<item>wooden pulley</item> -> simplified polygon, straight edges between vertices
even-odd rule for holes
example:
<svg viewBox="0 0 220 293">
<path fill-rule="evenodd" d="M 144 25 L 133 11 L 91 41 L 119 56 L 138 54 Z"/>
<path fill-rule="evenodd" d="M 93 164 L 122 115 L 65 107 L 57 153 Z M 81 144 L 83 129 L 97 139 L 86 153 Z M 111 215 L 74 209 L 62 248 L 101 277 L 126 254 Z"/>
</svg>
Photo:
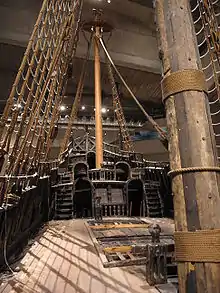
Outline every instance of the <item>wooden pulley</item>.
<svg viewBox="0 0 220 293">
<path fill-rule="evenodd" d="M 54 125 L 54 128 L 53 126 L 51 133 L 50 138 L 53 142 L 55 140 L 58 134 L 58 129 L 59 131 L 58 126 L 59 125 Z"/>
</svg>

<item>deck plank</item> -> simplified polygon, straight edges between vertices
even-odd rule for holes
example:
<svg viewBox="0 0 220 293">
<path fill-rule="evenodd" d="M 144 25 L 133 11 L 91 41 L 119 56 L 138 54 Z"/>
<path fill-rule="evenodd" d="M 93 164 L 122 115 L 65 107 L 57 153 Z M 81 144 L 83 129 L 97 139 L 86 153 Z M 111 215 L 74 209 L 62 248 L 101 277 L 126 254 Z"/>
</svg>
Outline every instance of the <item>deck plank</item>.
<svg viewBox="0 0 220 293">
<path fill-rule="evenodd" d="M 0 293 L 13 293 L 17 292 L 22 293 L 76 293 L 104 293 L 158 293 L 157 289 L 147 286 L 144 275 L 134 268 L 104 268 L 93 244 L 83 220 L 67 221 L 63 221 L 51 222 L 46 230 L 39 236 L 37 241 L 26 254 L 20 264 L 21 271 L 15 274 L 12 280 L 9 280 L 0 286 Z"/>
</svg>

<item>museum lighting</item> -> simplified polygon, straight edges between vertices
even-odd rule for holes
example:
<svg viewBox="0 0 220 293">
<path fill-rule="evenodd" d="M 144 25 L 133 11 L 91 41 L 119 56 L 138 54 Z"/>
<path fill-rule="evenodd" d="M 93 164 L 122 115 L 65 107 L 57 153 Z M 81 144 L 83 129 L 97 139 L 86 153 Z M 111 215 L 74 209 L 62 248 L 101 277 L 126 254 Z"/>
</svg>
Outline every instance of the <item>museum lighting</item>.
<svg viewBox="0 0 220 293">
<path fill-rule="evenodd" d="M 66 106 L 62 105 L 60 107 L 60 111 L 62 111 L 62 112 L 66 110 Z"/>
<path fill-rule="evenodd" d="M 101 110 L 101 111 L 104 115 L 107 111 L 107 110 L 104 106 Z"/>
</svg>

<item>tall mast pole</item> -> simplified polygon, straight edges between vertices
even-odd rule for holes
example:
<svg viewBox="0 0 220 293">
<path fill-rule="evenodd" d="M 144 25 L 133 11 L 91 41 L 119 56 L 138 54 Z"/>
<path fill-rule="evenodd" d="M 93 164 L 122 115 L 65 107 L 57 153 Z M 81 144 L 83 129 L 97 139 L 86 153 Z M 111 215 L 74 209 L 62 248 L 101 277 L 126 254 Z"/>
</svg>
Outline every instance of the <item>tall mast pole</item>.
<svg viewBox="0 0 220 293">
<path fill-rule="evenodd" d="M 103 139 L 102 120 L 102 114 L 101 110 L 102 106 L 101 85 L 101 75 L 100 56 L 99 39 L 101 32 L 101 27 L 97 25 L 95 26 L 94 43 L 94 65 L 95 87 L 95 125 L 96 147 L 96 168 L 99 169 L 101 168 L 103 161 Z M 98 24 L 100 13 L 97 11 L 95 11 L 95 22 Z"/>
<path fill-rule="evenodd" d="M 172 184 L 175 215 L 175 241 L 176 259 L 178 263 L 179 293 L 220 293 L 220 213 L 219 170 L 208 102 L 205 86 L 205 81 L 201 71 L 201 67 L 190 7 L 189 0 L 156 0 L 157 23 L 160 37 L 160 51 L 163 62 L 164 77 L 162 85 L 169 135 L 169 142 L 171 173 L 173 177 Z"/>
</svg>

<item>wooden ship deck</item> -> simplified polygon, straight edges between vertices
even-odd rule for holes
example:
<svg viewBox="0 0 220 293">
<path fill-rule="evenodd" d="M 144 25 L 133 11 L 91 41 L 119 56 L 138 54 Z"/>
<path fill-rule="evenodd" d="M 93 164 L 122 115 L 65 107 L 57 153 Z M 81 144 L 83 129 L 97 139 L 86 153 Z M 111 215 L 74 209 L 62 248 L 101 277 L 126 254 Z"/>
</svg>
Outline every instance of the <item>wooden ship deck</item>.
<svg viewBox="0 0 220 293">
<path fill-rule="evenodd" d="M 85 220 L 80 219 L 78 220 L 52 221 L 46 225 L 32 242 L 29 248 L 26 248 L 24 258 L 12 266 L 15 271 L 14 276 L 1 276 L 0 292 L 3 293 L 27 292 L 25 293 L 36 292 L 50 292 L 59 293 L 78 292 L 83 293 L 90 292 L 101 293 L 105 292 L 118 293 L 143 293 L 176 292 L 174 286 L 170 284 L 166 284 L 157 288 L 149 286 L 146 282 L 145 277 L 145 264 L 122 267 L 115 267 L 104 268 L 97 250 L 85 224 Z M 161 225 L 168 228 L 163 228 L 163 232 L 172 233 L 174 228 L 171 220 L 164 219 L 163 221 L 157 220 Z M 118 221 L 118 218 L 110 218 L 114 221 Z M 150 219 L 145 218 L 145 221 L 149 223 Z M 131 227 L 130 233 L 133 231 Z"/>
<path fill-rule="evenodd" d="M 219 166 L 217 151 L 219 147 L 219 99 L 220 95 L 219 76 L 219 1 L 156 0 L 155 4 L 163 79 L 162 94 L 167 114 L 168 135 L 146 111 L 119 72 L 110 55 L 102 36 L 114 28 L 103 20 L 101 10 L 94 10 L 94 19 L 85 23 L 81 23 L 83 0 L 44 0 L 38 19 L 0 121 L 0 269 L 1 275 L 0 292 L 39 293 L 65 293 L 69 292 L 90 293 L 108 292 L 155 293 L 220 293 L 219 218 L 220 201 L 218 180 Z M 146 161 L 143 155 L 135 152 L 126 123 L 120 99 L 120 92 L 115 79 L 116 75 L 151 125 L 156 131 L 161 142 L 170 151 L 170 163 Z M 91 36 L 64 137 L 56 161 L 49 161 L 49 155 L 57 135 L 62 103 L 68 81 L 74 75 L 72 70 L 80 29 Z M 85 125 L 85 135 L 76 138 L 73 134 L 73 125 L 78 113 L 83 91 L 86 68 L 91 45 L 94 45 L 95 121 L 95 138 L 88 134 L 88 125 Z M 114 112 L 118 122 L 119 146 L 103 141 L 102 96 L 100 64 L 100 52 L 101 48 L 105 54 Z M 182 54 L 182 47 L 186 48 L 187 54 Z M 207 55 L 211 61 L 206 62 Z"/>
</svg>

